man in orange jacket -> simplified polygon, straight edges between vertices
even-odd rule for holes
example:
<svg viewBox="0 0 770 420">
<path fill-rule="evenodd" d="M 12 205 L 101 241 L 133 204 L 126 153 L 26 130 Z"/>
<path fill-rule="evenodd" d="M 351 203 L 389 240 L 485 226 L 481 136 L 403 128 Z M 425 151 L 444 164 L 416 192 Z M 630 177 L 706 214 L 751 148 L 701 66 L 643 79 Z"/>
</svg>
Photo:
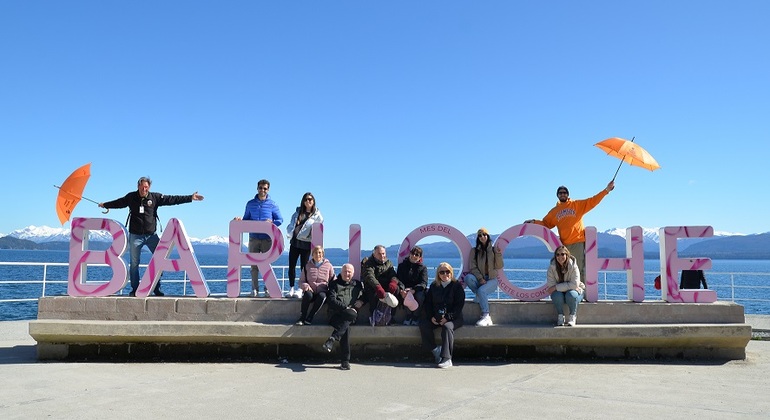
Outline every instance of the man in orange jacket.
<svg viewBox="0 0 770 420">
<path fill-rule="evenodd" d="M 585 282 L 585 229 L 582 218 L 588 212 L 598 205 L 607 194 L 614 189 L 614 181 L 610 181 L 605 189 L 594 196 L 584 200 L 570 200 L 568 188 L 560 185 L 557 189 L 557 196 L 559 201 L 542 220 L 530 219 L 524 223 L 535 223 L 551 229 L 557 227 L 561 242 L 565 245 L 576 259 L 580 272 L 580 280 Z"/>
</svg>

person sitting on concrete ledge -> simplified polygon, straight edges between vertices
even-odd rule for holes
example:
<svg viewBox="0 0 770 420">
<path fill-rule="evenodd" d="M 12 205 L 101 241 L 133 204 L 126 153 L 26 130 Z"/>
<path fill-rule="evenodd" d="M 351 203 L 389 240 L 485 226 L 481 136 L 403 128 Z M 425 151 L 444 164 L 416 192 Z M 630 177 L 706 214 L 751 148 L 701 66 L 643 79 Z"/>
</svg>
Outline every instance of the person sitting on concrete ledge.
<svg viewBox="0 0 770 420">
<path fill-rule="evenodd" d="M 341 359 L 341 370 L 350 370 L 350 358 L 351 354 L 349 340 L 349 326 L 355 322 L 358 316 L 358 312 L 365 303 L 363 299 L 363 288 L 360 281 L 353 278 L 354 268 L 352 264 L 347 263 L 342 266 L 341 271 L 335 280 L 330 283 L 328 301 L 329 323 L 333 328 L 333 332 L 323 345 L 323 349 L 330 353 L 335 342 L 340 342 L 339 352 Z"/>
<path fill-rule="evenodd" d="M 299 287 L 302 292 L 301 315 L 296 325 L 310 325 L 315 315 L 323 305 L 327 298 L 328 288 L 328 284 L 335 279 L 334 269 L 330 261 L 324 257 L 324 250 L 322 246 L 316 245 L 312 252 L 312 258 L 307 263 L 301 274 L 301 279 Z M 309 311 L 311 303 L 313 303 L 312 310 Z"/>
<path fill-rule="evenodd" d="M 547 273 L 547 288 L 546 292 L 549 294 L 557 312 L 557 326 L 565 326 L 565 316 L 563 312 L 565 301 L 569 309 L 569 315 L 566 326 L 575 326 L 578 303 L 582 300 L 585 287 L 584 283 L 581 281 L 579 268 L 575 258 L 566 246 L 561 245 L 554 252 L 554 256 L 551 260 Z"/>
<path fill-rule="evenodd" d="M 424 305 L 424 316 L 420 324 L 420 329 L 423 347 L 431 350 L 438 368 L 447 368 L 452 366 L 452 359 L 454 343 L 454 331 L 464 325 L 463 310 L 465 300 L 465 292 L 463 287 L 453 275 L 453 269 L 450 264 L 443 262 L 438 265 L 436 277 L 426 294 Z M 442 345 L 435 347 L 434 328 L 441 328 Z"/>
<path fill-rule="evenodd" d="M 370 306 L 371 313 L 373 313 L 379 301 L 386 298 L 386 293 L 390 293 L 395 296 L 399 296 L 399 292 L 405 288 L 397 277 L 397 273 L 392 263 L 387 257 L 386 248 L 382 245 L 376 245 L 371 256 L 363 259 L 361 265 L 362 274 L 360 279 L 363 283 L 365 297 Z"/>
</svg>

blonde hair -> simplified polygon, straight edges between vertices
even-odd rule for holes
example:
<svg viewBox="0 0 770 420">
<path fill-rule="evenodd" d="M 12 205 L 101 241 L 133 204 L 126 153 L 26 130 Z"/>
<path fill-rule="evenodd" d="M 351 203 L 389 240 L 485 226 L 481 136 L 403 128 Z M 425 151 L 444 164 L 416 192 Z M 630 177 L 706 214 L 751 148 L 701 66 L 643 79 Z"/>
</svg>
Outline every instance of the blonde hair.
<svg viewBox="0 0 770 420">
<path fill-rule="evenodd" d="M 436 274 L 434 282 L 434 284 L 440 284 L 441 280 L 439 274 L 439 273 L 442 269 L 448 269 L 450 273 L 450 277 L 452 282 L 457 281 L 457 280 L 454 275 L 454 270 L 452 266 L 448 263 L 446 262 L 441 262 L 438 266 L 436 270 Z"/>
</svg>

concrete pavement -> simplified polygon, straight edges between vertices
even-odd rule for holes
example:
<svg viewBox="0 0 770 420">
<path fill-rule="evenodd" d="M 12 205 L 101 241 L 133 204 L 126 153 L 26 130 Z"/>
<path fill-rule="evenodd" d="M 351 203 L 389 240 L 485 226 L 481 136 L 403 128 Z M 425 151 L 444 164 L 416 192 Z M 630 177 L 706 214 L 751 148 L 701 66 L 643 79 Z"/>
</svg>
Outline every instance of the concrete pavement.
<svg viewBox="0 0 770 420">
<path fill-rule="evenodd" d="M 28 321 L 0 322 L 0 419 L 56 418 L 102 419 L 169 418 L 334 418 L 338 419 L 521 418 L 556 416 L 563 418 L 621 418 L 634 416 L 674 418 L 767 418 L 770 414 L 770 402 L 766 397 L 770 375 L 770 341 L 750 341 L 745 360 L 724 362 L 648 361 L 574 361 L 568 360 L 456 361 L 456 366 L 441 371 L 431 364 L 410 362 L 390 363 L 354 360 L 351 371 L 339 371 L 332 353 L 328 362 L 305 363 L 290 360 L 287 364 L 255 363 L 40 363 L 35 358 L 35 342 L 27 335 Z"/>
</svg>

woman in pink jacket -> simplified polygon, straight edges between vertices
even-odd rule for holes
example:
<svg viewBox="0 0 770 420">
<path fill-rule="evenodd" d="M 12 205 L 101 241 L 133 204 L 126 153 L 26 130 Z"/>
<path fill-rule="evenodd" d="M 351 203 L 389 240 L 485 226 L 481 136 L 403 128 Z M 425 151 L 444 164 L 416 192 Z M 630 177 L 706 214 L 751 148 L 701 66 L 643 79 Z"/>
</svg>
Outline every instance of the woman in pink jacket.
<svg viewBox="0 0 770 420">
<path fill-rule="evenodd" d="M 312 257 L 306 265 L 301 277 L 299 287 L 302 291 L 301 316 L 295 325 L 311 325 L 314 316 L 320 309 L 323 305 L 327 297 L 329 283 L 334 280 L 335 276 L 334 268 L 329 260 L 324 257 L 324 250 L 322 246 L 318 245 L 313 248 L 312 253 Z M 313 303 L 313 309 L 309 311 L 311 303 Z"/>
</svg>

